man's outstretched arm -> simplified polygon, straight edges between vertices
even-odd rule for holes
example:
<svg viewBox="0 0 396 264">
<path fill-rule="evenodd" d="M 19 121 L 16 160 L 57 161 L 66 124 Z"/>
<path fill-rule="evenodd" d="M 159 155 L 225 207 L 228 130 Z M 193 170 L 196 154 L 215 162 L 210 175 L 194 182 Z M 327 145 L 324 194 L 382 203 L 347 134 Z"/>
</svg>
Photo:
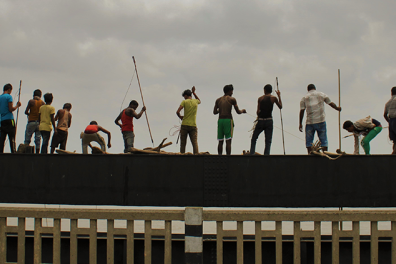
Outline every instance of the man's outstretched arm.
<svg viewBox="0 0 396 264">
<path fill-rule="evenodd" d="M 237 102 L 235 98 L 231 98 L 233 99 L 231 103 L 234 105 L 234 108 L 237 114 L 247 113 L 246 112 L 246 110 L 244 109 L 240 110 L 237 104 Z"/>
<path fill-rule="evenodd" d="M 334 103 L 332 101 L 329 105 L 334 109 L 340 112 L 341 112 L 341 107 L 336 107 L 338 106 Z"/>
<path fill-rule="evenodd" d="M 299 128 L 300 132 L 303 132 L 303 129 L 302 124 L 304 115 L 305 109 L 301 109 L 300 111 L 299 118 Z"/>
</svg>

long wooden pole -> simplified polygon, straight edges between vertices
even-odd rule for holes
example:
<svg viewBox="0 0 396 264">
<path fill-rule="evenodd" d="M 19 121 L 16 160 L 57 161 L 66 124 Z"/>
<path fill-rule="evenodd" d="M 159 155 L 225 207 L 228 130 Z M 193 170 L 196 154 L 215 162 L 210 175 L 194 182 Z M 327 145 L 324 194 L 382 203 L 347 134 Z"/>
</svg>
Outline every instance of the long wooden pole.
<svg viewBox="0 0 396 264">
<path fill-rule="evenodd" d="M 339 128 L 339 149 L 341 152 L 341 114 L 340 110 L 338 114 Z M 340 69 L 338 69 L 338 82 L 339 98 L 339 107 L 341 107 L 341 96 L 340 79 Z"/>
<path fill-rule="evenodd" d="M 17 110 L 17 115 L 15 127 L 15 136 L 16 138 L 17 128 L 19 117 L 19 106 Z M 20 102 L 21 90 L 22 80 L 20 80 L 19 91 L 18 98 L 18 102 Z"/>
<path fill-rule="evenodd" d="M 140 91 L 143 104 L 144 107 L 145 105 L 142 92 L 141 86 L 138 74 L 136 63 L 134 56 L 132 56 L 132 57 L 134 64 L 137 78 L 139 86 Z M 154 146 L 154 143 L 152 135 L 151 130 L 148 119 L 147 112 L 146 110 L 145 113 L 145 114 L 148 127 L 152 143 Z"/>
<path fill-rule="evenodd" d="M 282 111 L 280 108 L 281 125 L 282 133 L 283 147 L 284 155 L 286 155 L 285 150 L 284 132 L 283 124 Z M 278 78 L 277 76 L 276 78 L 276 83 L 278 92 L 279 91 Z"/>
</svg>

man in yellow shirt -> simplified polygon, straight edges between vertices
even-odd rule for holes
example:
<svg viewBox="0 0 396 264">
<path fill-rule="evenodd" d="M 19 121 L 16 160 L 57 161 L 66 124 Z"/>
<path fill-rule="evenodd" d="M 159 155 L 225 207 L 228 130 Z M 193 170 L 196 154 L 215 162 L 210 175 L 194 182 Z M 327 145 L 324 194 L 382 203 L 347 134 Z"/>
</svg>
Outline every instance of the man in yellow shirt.
<svg viewBox="0 0 396 264">
<path fill-rule="evenodd" d="M 46 104 L 40 107 L 39 112 L 39 123 L 40 123 L 39 127 L 40 133 L 43 139 L 42 144 L 41 150 L 41 154 L 47 154 L 48 152 L 48 145 L 51 133 L 53 126 L 54 132 L 55 134 L 56 132 L 55 122 L 54 118 L 55 112 L 55 107 L 51 106 L 53 99 L 53 95 L 50 93 L 46 93 L 44 96 L 44 100 Z"/>
<path fill-rule="evenodd" d="M 180 146 L 180 152 L 185 154 L 187 135 L 189 135 L 193 148 L 193 154 L 198 154 L 199 153 L 198 149 L 197 132 L 196 118 L 198 106 L 201 102 L 195 92 L 195 86 L 193 86 L 191 90 L 185 90 L 182 95 L 185 100 L 181 102 L 181 103 L 176 113 L 178 117 L 182 120 L 182 123 L 180 133 L 180 137 L 181 141 Z M 181 116 L 180 113 L 184 107 L 184 116 Z M 195 99 L 192 99 L 192 94 L 194 95 Z"/>
</svg>

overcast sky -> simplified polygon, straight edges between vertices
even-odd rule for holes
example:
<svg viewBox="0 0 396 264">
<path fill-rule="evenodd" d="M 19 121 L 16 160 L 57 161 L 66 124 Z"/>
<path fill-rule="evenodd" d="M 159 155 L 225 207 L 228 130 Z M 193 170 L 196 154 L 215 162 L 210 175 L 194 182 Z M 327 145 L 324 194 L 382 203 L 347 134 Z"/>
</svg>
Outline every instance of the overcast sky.
<svg viewBox="0 0 396 264">
<path fill-rule="evenodd" d="M 306 93 L 307 84 L 314 83 L 319 91 L 326 93 L 338 106 L 338 81 L 337 70 L 341 69 L 342 108 L 341 121 L 349 119 L 353 121 L 370 115 L 387 126 L 383 116 L 384 103 L 389 100 L 391 87 L 396 86 L 395 46 L 396 30 L 394 19 L 395 1 L 342 0 L 247 0 L 243 1 L 227 0 L 136 0 L 121 1 L 101 0 L 81 1 L 39 0 L 0 0 L 0 78 L 3 85 L 10 82 L 14 87 L 13 95 L 18 88 L 19 80 L 23 80 L 21 100 L 22 104 L 16 144 L 23 142 L 26 123 L 25 108 L 35 89 L 53 93 L 55 109 L 60 109 L 66 101 L 72 104 L 73 123 L 69 131 L 67 150 L 81 152 L 80 132 L 93 120 L 112 132 L 112 147 L 108 152 L 119 153 L 123 151 L 122 136 L 114 121 L 118 114 L 134 70 L 131 56 L 135 56 L 151 128 L 156 146 L 165 137 L 176 144 L 176 136 L 170 138 L 169 130 L 180 123 L 175 113 L 182 99 L 181 93 L 195 85 L 202 102 L 199 106 L 197 120 L 199 149 L 217 154 L 217 117 L 212 113 L 215 100 L 223 94 L 222 89 L 226 84 L 234 84 L 234 95 L 240 107 L 255 116 L 257 98 L 263 94 L 263 86 L 268 83 L 274 85 L 277 76 L 284 106 L 283 112 L 284 129 L 293 135 L 285 134 L 286 154 L 305 154 L 304 134 L 298 131 L 299 102 Z M 234 114 L 235 126 L 232 154 L 238 154 L 250 148 L 250 131 L 255 117 Z M 338 113 L 326 105 L 329 146 L 330 152 L 338 148 Z M 135 120 L 135 147 L 141 148 L 152 146 L 144 116 L 139 120 Z M 391 153 L 391 146 L 388 140 L 388 130 L 384 129 L 371 143 L 372 154 Z M 280 128 L 275 128 L 271 154 L 283 154 Z M 137 81 L 135 76 L 123 107 L 134 98 L 142 105 Z M 342 139 L 342 149 L 353 153 L 353 138 Z M 263 153 L 264 135 L 260 135 L 256 151 Z M 279 109 L 274 108 L 274 125 L 280 127 Z M 180 146 L 175 144 L 165 150 L 177 152 Z M 190 141 L 186 151 L 192 151 Z M 349 133 L 342 131 L 343 137 Z"/>
</svg>

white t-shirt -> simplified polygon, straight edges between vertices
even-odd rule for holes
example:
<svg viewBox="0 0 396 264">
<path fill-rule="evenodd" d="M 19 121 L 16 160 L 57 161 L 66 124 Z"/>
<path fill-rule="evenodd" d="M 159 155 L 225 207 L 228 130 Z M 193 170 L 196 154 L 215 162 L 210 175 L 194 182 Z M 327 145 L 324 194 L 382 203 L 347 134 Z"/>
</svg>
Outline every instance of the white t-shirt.
<svg viewBox="0 0 396 264">
<path fill-rule="evenodd" d="M 332 103 L 329 97 L 325 94 L 321 92 L 319 92 L 314 89 L 308 92 L 307 95 L 302 98 L 300 104 L 300 110 L 306 110 L 307 114 L 306 120 L 306 124 L 315 124 L 325 122 L 325 116 L 324 103 L 328 104 Z"/>
</svg>

